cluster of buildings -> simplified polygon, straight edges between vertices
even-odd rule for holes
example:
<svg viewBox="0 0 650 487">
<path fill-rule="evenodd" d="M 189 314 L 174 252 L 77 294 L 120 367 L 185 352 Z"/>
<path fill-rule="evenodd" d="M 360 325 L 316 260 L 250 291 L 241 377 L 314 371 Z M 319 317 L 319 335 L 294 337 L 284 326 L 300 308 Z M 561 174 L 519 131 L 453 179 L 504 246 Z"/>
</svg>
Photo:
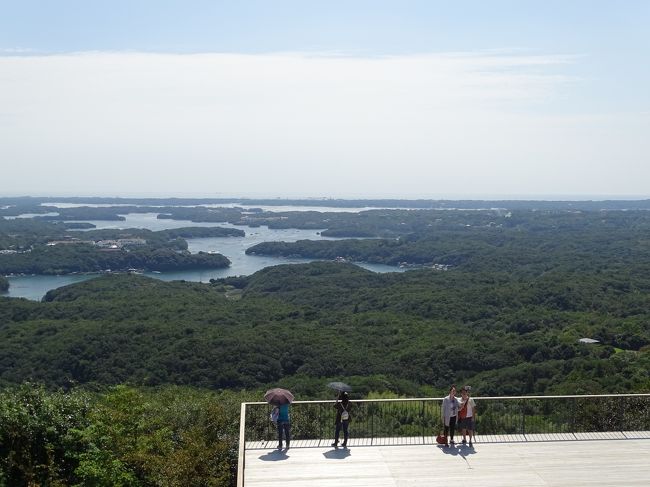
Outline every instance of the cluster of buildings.
<svg viewBox="0 0 650 487">
<path fill-rule="evenodd" d="M 92 240 L 83 240 L 75 238 L 67 238 L 69 239 L 49 241 L 46 245 L 49 246 L 65 245 L 88 244 L 93 245 L 102 249 L 110 249 L 114 250 L 121 249 L 127 246 L 137 246 L 146 245 L 146 240 L 142 238 L 131 238 L 111 239 L 94 241 Z"/>
</svg>

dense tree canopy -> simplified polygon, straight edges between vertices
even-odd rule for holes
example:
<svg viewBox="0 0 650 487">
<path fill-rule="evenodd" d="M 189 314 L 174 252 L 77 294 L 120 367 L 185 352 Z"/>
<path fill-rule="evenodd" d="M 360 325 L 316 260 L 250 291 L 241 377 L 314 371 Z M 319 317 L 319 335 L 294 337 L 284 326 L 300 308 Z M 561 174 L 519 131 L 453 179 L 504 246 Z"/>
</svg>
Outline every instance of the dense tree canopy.
<svg viewBox="0 0 650 487">
<path fill-rule="evenodd" d="M 186 388 L 138 389 L 120 386 L 98 393 L 84 391 L 50 392 L 31 383 L 0 391 L 0 486 L 64 485 L 69 486 L 223 486 L 234 485 L 237 453 L 237 425 L 231 419 L 241 400 L 251 400 L 250 396 L 208 392 Z"/>
<path fill-rule="evenodd" d="M 175 282 L 167 283 L 138 276 L 108 276 L 50 291 L 42 304 L 7 298 L 0 300 L 0 380 L 6 384 L 32 380 L 52 385 L 137 383 L 150 386 L 169 383 L 219 389 L 239 389 L 264 386 L 293 377 L 319 379 L 338 376 L 386 377 L 394 381 L 393 390 L 415 393 L 422 386 L 441 388 L 451 381 L 480 379 L 482 394 L 562 392 L 575 389 L 576 369 L 587 393 L 648 389 L 648 353 L 641 351 L 650 344 L 648 288 L 638 293 L 620 292 L 615 286 L 617 276 L 597 273 L 577 282 L 574 274 L 557 272 L 513 281 L 508 274 L 422 271 L 378 275 L 349 264 L 323 263 L 269 267 L 247 278 L 229 278 L 208 284 Z M 602 345 L 590 346 L 577 343 L 582 336 L 599 339 Z M 635 288 L 646 284 L 633 281 Z M 603 366 L 612 373 L 602 374 Z"/>
</svg>

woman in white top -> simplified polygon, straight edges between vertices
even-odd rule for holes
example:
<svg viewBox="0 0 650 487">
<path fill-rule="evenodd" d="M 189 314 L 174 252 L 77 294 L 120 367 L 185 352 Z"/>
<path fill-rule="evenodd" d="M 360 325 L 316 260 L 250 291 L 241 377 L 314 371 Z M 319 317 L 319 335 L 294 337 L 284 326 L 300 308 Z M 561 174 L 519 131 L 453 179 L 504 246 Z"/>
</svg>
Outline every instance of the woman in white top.
<svg viewBox="0 0 650 487">
<path fill-rule="evenodd" d="M 466 444 L 466 436 L 469 435 L 469 448 L 473 447 L 472 441 L 476 414 L 476 405 L 474 400 L 470 396 L 471 387 L 466 385 L 461 390 L 461 399 L 459 413 L 459 427 L 463 435 L 462 444 Z"/>
<path fill-rule="evenodd" d="M 454 440 L 455 428 L 459 406 L 458 400 L 455 396 L 456 392 L 456 386 L 452 385 L 449 392 L 449 395 L 444 398 L 442 404 L 441 413 L 444 426 L 445 446 L 449 446 L 449 441 L 446 441 L 449 433 L 451 443 L 454 444 Z"/>
</svg>

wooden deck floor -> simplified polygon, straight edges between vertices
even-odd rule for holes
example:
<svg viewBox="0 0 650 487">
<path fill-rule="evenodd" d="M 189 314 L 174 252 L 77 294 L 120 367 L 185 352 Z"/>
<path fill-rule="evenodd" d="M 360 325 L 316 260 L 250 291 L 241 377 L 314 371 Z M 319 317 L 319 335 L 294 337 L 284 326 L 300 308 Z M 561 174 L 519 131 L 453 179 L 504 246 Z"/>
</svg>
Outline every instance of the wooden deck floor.
<svg viewBox="0 0 650 487">
<path fill-rule="evenodd" d="M 629 432 L 629 434 L 611 433 L 554 439 L 540 438 L 518 441 L 514 438 L 483 438 L 471 449 L 464 446 L 445 448 L 432 444 L 398 444 L 394 441 L 381 441 L 369 446 L 360 440 L 350 442 L 350 449 L 335 449 L 324 442 L 295 442 L 295 447 L 285 451 L 279 451 L 252 444 L 247 447 L 244 483 L 245 487 L 312 487 L 335 486 L 356 487 L 366 486 L 379 487 L 389 486 L 394 487 L 428 486 L 448 484 L 486 487 L 569 486 L 650 486 L 650 432 Z"/>
</svg>

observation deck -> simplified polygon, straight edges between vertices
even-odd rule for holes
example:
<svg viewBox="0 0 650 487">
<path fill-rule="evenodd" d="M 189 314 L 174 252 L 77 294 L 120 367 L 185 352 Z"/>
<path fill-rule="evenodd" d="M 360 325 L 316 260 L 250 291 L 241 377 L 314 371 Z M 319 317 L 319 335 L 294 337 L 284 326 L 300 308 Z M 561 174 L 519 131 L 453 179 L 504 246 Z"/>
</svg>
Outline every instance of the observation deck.
<svg viewBox="0 0 650 487">
<path fill-rule="evenodd" d="M 439 431 L 441 398 L 433 398 L 353 401 L 348 449 L 331 447 L 334 421 L 333 401 L 297 401 L 291 406 L 292 440 L 290 450 L 276 450 L 277 442 L 275 429 L 268 419 L 270 405 L 263 403 L 243 403 L 242 408 L 238 487 L 359 486 L 429 486 L 452 482 L 480 486 L 524 487 L 529 486 L 650 486 L 650 394 L 639 395 L 475 397 L 478 411 L 477 432 L 472 448 L 459 443 L 463 436 L 457 433 L 455 446 L 443 447 L 435 443 L 435 436 Z"/>
</svg>

